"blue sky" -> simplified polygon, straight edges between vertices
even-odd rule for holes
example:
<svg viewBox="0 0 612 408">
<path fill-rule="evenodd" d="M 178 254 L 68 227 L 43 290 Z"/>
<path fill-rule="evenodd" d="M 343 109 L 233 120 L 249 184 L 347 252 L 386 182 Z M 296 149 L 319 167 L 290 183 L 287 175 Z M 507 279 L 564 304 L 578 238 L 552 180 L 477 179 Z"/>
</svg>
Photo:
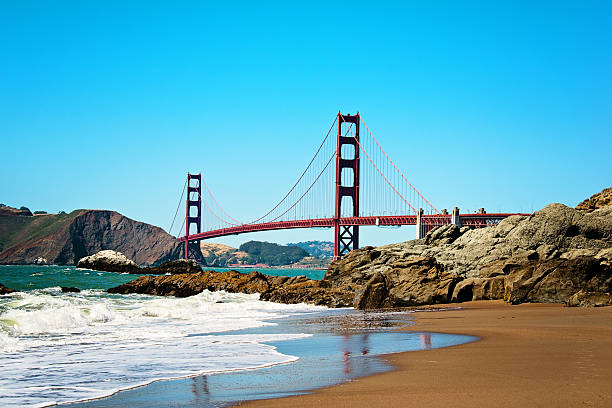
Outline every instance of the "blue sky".
<svg viewBox="0 0 612 408">
<path fill-rule="evenodd" d="M 572 205 L 612 184 L 612 75 L 612 2 L 381 2 L 321 3 L 159 2 L 27 2 L 0 4 L 0 130 L 2 146 L 0 203 L 52 211 L 93 208 L 114 209 L 132 218 L 169 228 L 187 172 L 202 172 L 219 201 L 238 219 L 250 219 L 268 209 L 295 182 L 339 109 L 351 113 L 359 110 L 381 143 L 408 178 L 439 208 L 486 208 L 490 211 L 532 211 L 554 201 Z M 250 239 L 286 242 L 310 239 L 333 239 L 329 230 L 295 231 L 251 234 L 218 241 L 235 245 Z M 412 228 L 389 230 L 368 228 L 362 235 L 362 244 L 378 244 L 412 238 Z"/>
</svg>

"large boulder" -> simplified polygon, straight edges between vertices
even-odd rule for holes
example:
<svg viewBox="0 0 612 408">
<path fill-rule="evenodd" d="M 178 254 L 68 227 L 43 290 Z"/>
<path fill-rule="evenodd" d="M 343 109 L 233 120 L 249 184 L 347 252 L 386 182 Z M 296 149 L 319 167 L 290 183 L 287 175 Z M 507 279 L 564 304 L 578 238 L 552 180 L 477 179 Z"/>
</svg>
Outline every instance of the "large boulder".
<svg viewBox="0 0 612 408">
<path fill-rule="evenodd" d="M 466 278 L 457 283 L 455 287 L 451 298 L 451 302 L 460 302 L 478 300 L 494 300 L 503 298 L 505 290 L 504 280 L 504 276 L 493 276 L 495 277 L 473 278 Z"/>
<path fill-rule="evenodd" d="M 151 274 L 173 274 L 196 273 L 202 272 L 202 267 L 194 260 L 190 260 L 181 259 L 164 262 L 160 265 L 155 267 L 144 268 L 134 273 Z"/>
<path fill-rule="evenodd" d="M 92 255 L 81 258 L 77 264 L 77 268 L 82 268 L 112 272 L 139 272 L 140 270 L 139 266 L 133 261 L 129 259 L 123 254 L 119 252 L 111 250 L 103 250 Z"/>
<path fill-rule="evenodd" d="M 504 300 L 514 304 L 532 302 L 565 303 L 576 293 L 580 291 L 592 292 L 612 292 L 612 268 L 593 257 L 585 256 L 571 259 L 555 259 L 543 261 L 532 261 L 518 265 L 512 265 L 509 272 L 505 277 L 505 287 Z"/>
<path fill-rule="evenodd" d="M 354 307 L 361 309 L 373 309 L 378 308 L 412 306 L 449 302 L 455 285 L 460 280 L 456 274 L 444 272 L 434 258 L 424 257 L 422 258 L 409 258 L 394 262 L 389 270 L 374 273 L 362 289 L 358 290 L 354 302 Z"/>
</svg>

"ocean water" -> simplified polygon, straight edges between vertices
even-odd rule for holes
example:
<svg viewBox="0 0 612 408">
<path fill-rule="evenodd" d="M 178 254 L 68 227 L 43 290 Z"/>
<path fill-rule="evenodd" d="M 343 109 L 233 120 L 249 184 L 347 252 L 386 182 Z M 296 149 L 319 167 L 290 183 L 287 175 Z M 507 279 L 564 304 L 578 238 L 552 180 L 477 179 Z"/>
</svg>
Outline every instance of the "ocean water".
<svg viewBox="0 0 612 408">
<path fill-rule="evenodd" d="M 54 286 L 76 287 L 82 289 L 107 289 L 135 279 L 138 275 L 133 274 L 108 272 L 79 269 L 73 266 L 62 266 L 0 265 L 0 282 L 7 287 L 17 290 L 24 290 L 41 289 Z M 322 270 L 300 269 L 273 269 L 265 268 L 251 269 L 204 267 L 208 269 L 220 272 L 234 270 L 247 274 L 255 270 L 271 276 L 294 276 L 303 275 L 311 279 L 321 280 L 326 272 Z"/>
<path fill-rule="evenodd" d="M 326 272 L 325 270 L 315 269 L 302 269 L 274 268 L 229 268 L 209 267 L 204 268 L 214 270 L 220 272 L 232 270 L 236 270 L 242 273 L 249 273 L 255 270 L 264 274 L 274 276 L 288 276 L 290 277 L 302 275 L 314 280 L 321 280 Z"/>
<path fill-rule="evenodd" d="M 366 359 L 359 359 L 365 349 L 369 355 L 451 345 L 474 340 L 468 336 L 381 332 L 401 322 L 405 324 L 410 312 L 400 312 L 381 315 L 358 312 L 350 309 L 334 310 L 306 304 L 288 305 L 259 301 L 259 295 L 206 292 L 187 298 L 160 297 L 144 295 L 110 295 L 103 290 L 134 279 L 135 275 L 100 272 L 59 266 L 0 266 L 0 284 L 22 291 L 0 297 L 0 365 L 4 373 L 0 378 L 0 407 L 40 407 L 63 403 L 111 397 L 77 404 L 90 407 L 153 406 L 225 406 L 235 401 L 293 394 L 391 368 Z M 206 383 L 207 394 L 191 392 L 193 381 Z M 76 286 L 83 290 L 79 293 L 62 293 L 60 286 Z M 282 270 L 294 275 L 306 274 L 302 271 Z M 306 376 L 305 382 L 295 382 L 298 375 Z M 347 363 L 355 368 L 347 372 Z"/>
<path fill-rule="evenodd" d="M 123 389 L 145 384 L 157 379 L 182 377 L 196 374 L 261 367 L 294 361 L 297 357 L 282 354 L 265 342 L 288 340 L 308 336 L 304 334 L 282 334 L 246 333 L 224 336 L 209 336 L 213 333 L 256 328 L 272 324 L 269 320 L 316 313 L 325 308 L 306 305 L 285 305 L 259 301 L 256 295 L 205 292 L 188 298 L 159 297 L 143 295 L 109 295 L 103 289 L 131 280 L 137 276 L 81 270 L 71 267 L 44 266 L 40 267 L 0 266 L 0 283 L 25 291 L 0 297 L 0 362 L 3 372 L 0 382 L 0 407 L 41 406 L 104 396 Z M 62 293 L 60 286 L 75 286 L 86 289 L 79 293 Z"/>
</svg>

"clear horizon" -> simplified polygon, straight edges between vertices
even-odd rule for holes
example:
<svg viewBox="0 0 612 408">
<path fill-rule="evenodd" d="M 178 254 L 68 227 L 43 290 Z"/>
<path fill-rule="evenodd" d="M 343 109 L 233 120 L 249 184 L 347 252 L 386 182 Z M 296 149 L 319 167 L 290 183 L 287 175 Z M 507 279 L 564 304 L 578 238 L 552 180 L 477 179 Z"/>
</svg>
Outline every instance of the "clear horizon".
<svg viewBox="0 0 612 408">
<path fill-rule="evenodd" d="M 237 219 L 251 219 L 264 213 L 282 197 L 302 172 L 337 113 L 360 112 L 386 151 L 412 183 L 439 209 L 457 206 L 466 211 L 484 207 L 490 212 L 530 212 L 556 201 L 571 206 L 612 185 L 612 99 L 612 52 L 612 4 L 606 2 L 501 4 L 440 2 L 428 5 L 360 4 L 331 6 L 325 3 L 249 5 L 188 2 L 155 4 L 110 2 L 98 5 L 67 1 L 59 3 L 0 4 L 0 45 L 5 59 L 0 68 L 0 126 L 3 146 L 1 202 L 11 206 L 54 212 L 86 208 L 115 210 L 133 219 L 169 229 L 187 173 L 201 173 L 223 207 Z M 251 239 L 283 243 L 313 240 L 333 241 L 332 230 L 292 230 L 248 234 L 210 241 L 236 246 Z M 386 229 L 366 227 L 361 234 L 361 245 L 376 245 L 414 238 L 414 228 Z"/>
</svg>

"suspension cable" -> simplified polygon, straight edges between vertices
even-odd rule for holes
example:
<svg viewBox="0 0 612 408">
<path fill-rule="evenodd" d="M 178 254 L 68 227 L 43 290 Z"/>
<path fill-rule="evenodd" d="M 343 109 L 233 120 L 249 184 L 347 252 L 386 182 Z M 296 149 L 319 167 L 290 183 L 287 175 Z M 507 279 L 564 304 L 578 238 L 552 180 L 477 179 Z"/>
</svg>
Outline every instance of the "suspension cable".
<svg viewBox="0 0 612 408">
<path fill-rule="evenodd" d="M 432 208 L 439 214 L 441 214 L 441 212 L 428 201 L 406 178 L 404 175 L 395 164 L 385 151 L 380 145 L 376 138 L 375 138 L 365 122 L 360 115 L 360 120 L 362 121 L 368 132 L 385 156 L 393 166 L 398 173 L 399 173 L 406 183 L 408 183 L 413 190 Z"/>
<path fill-rule="evenodd" d="M 244 224 L 238 224 L 227 221 L 218 216 L 207 204 L 205 200 L 202 197 L 199 191 L 198 190 L 198 194 L 202 203 L 203 203 L 210 213 L 222 222 L 228 224 L 236 226 L 242 225 Z"/>
<path fill-rule="evenodd" d="M 181 226 L 179 231 L 181 231 L 185 225 L 186 219 L 187 218 L 184 218 Z M 186 237 L 187 235 L 187 230 L 186 232 Z"/>
<path fill-rule="evenodd" d="M 184 184 L 181 196 L 178 203 L 177 208 L 172 221 L 171 224 L 170 228 L 168 231 L 169 234 L 171 234 L 172 229 L 182 201 L 183 195 L 184 195 L 187 184 L 187 179 Z"/>
<path fill-rule="evenodd" d="M 202 182 L 212 199 L 222 212 L 237 223 L 230 222 L 217 215 L 208 205 L 199 192 L 198 193 L 200 199 L 211 214 L 223 223 L 224 223 L 236 226 L 254 224 L 261 220 L 278 208 L 297 186 L 313 163 L 324 145 L 335 125 L 337 120 L 336 116 L 331 126 L 312 159 L 295 184 L 283 198 L 279 201 L 277 205 L 260 218 L 248 223 L 243 223 L 237 220 L 225 211 L 221 205 L 219 204 L 203 179 Z M 305 194 L 305 192 L 296 203 L 287 210 L 281 216 L 285 214 L 297 204 L 302 199 Z M 314 184 L 314 183 L 308 188 L 307 193 Z M 322 171 L 315 181 L 320 177 L 323 171 Z M 327 164 L 324 169 L 327 168 Z M 276 218 L 277 220 L 280 216 Z M 180 201 L 179 206 L 180 208 Z"/>
<path fill-rule="evenodd" d="M 222 206 L 218 203 L 211 191 L 208 187 L 203 178 L 202 177 L 202 182 L 212 199 L 214 201 L 224 214 L 234 221 L 235 221 L 240 224 L 244 224 L 234 218 L 224 210 Z"/>
<path fill-rule="evenodd" d="M 402 196 L 378 168 L 374 162 L 372 160 L 361 144 L 357 139 L 351 128 L 351 133 L 362 151 L 364 152 L 372 164 L 387 183 L 393 190 L 408 206 L 410 206 L 415 213 L 418 213 L 418 211 Z M 346 124 L 346 122 L 343 115 L 341 114 L 339 115 L 342 117 L 342 121 Z"/>
<path fill-rule="evenodd" d="M 331 156 L 327 163 L 319 174 L 310 186 L 294 204 L 283 213 L 278 216 L 270 221 L 268 222 L 271 222 L 275 221 L 280 218 L 288 212 L 295 207 L 317 182 L 322 174 L 323 174 L 331 162 L 334 157 L 336 156 L 336 152 L 334 152 Z"/>
<path fill-rule="evenodd" d="M 307 167 L 303 172 L 297 181 L 285 196 L 269 211 L 266 214 L 259 218 L 244 225 L 254 224 L 263 219 L 270 214 L 283 203 L 303 178 L 307 171 L 311 166 L 317 156 L 322 148 L 329 135 L 333 129 L 337 120 L 337 116 L 333 122 L 322 143 L 321 143 L 314 156 L 311 160 Z"/>
</svg>

